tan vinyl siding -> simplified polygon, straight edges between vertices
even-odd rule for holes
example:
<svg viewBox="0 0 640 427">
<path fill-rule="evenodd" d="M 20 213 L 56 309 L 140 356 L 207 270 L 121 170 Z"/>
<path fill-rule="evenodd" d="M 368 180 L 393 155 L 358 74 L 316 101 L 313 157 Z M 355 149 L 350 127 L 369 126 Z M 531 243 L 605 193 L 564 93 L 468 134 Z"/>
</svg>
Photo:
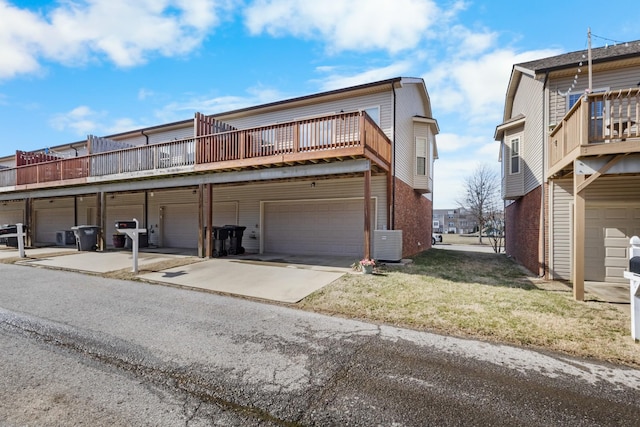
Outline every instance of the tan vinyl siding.
<svg viewBox="0 0 640 427">
<path fill-rule="evenodd" d="M 233 126 L 239 129 L 244 129 L 279 123 L 289 122 L 297 119 L 336 113 L 342 112 L 351 112 L 377 106 L 380 106 L 380 126 L 390 138 L 391 137 L 392 125 L 392 98 L 390 90 L 387 91 L 349 98 L 315 103 L 315 104 L 289 108 L 284 108 L 263 113 L 259 112 L 250 112 L 249 115 L 241 117 L 226 117 L 223 115 L 215 116 L 220 120 Z"/>
<path fill-rule="evenodd" d="M 0 203 L 0 225 L 21 223 L 25 223 L 24 208 L 26 204 L 22 201 L 9 201 Z"/>
<path fill-rule="evenodd" d="M 193 123 L 188 123 L 183 127 L 170 129 L 163 131 L 148 132 L 146 137 L 143 133 L 135 135 L 128 135 L 112 139 L 136 146 L 146 145 L 148 143 L 149 145 L 183 139 L 194 137 L 194 128 Z"/>
<path fill-rule="evenodd" d="M 633 88 L 637 87 L 640 73 L 640 67 L 629 67 L 613 70 L 609 70 L 593 73 L 593 90 L 603 89 L 612 90 Z M 575 75 L 564 77 L 551 80 L 548 85 L 550 89 L 550 111 L 549 124 L 556 124 L 560 122 L 566 113 L 567 109 L 569 96 L 566 91 L 571 87 Z M 571 90 L 571 94 L 583 94 L 588 87 L 588 80 L 586 62 L 579 75 L 575 87 Z"/>
<path fill-rule="evenodd" d="M 258 252 L 260 248 L 261 221 L 260 201 L 327 199 L 361 197 L 364 189 L 364 178 L 350 178 L 345 179 L 287 182 L 276 182 L 241 186 L 213 187 L 214 202 L 237 201 L 239 214 L 238 225 L 246 226 L 243 239 L 243 245 L 248 252 Z M 375 214 L 376 228 L 381 229 L 385 227 L 387 219 L 386 208 L 386 176 L 374 176 L 372 180 L 372 196 L 377 197 L 377 208 Z M 315 182 L 315 187 L 311 187 L 311 182 Z"/>
<path fill-rule="evenodd" d="M 592 203 L 623 202 L 635 203 L 640 202 L 640 193 L 638 190 L 640 187 L 640 177 L 634 176 L 604 176 L 599 178 L 587 187 L 586 194 L 587 204 Z"/>
<path fill-rule="evenodd" d="M 523 114 L 526 120 L 520 145 L 521 159 L 521 169 L 522 177 L 518 178 L 523 180 L 523 195 L 528 193 L 542 184 L 544 160 L 543 155 L 543 140 L 544 136 L 543 121 L 543 83 L 528 76 L 524 75 L 520 81 L 513 105 L 512 117 Z M 509 170 L 509 164 L 503 160 L 503 166 Z"/>
<path fill-rule="evenodd" d="M 417 84 L 406 84 L 396 90 L 396 127 L 395 132 L 396 136 L 395 147 L 395 176 L 409 185 L 413 187 L 413 181 L 415 169 L 415 131 L 413 118 L 416 116 L 424 117 L 429 115 L 429 111 L 426 110 L 425 103 L 423 96 L 423 88 Z M 427 167 L 432 168 L 433 164 Z"/>
<path fill-rule="evenodd" d="M 571 250 L 572 224 L 573 184 L 572 180 L 554 180 L 552 183 L 552 203 L 551 222 L 549 231 L 551 242 L 551 258 L 550 263 L 552 278 L 563 280 L 571 280 Z"/>
</svg>

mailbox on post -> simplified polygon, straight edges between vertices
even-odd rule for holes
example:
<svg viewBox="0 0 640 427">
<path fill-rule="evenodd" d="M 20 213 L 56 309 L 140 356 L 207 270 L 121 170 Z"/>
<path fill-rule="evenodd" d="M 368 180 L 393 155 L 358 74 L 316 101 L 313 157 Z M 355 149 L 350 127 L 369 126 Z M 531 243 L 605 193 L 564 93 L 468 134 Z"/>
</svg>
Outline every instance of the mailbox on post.
<svg viewBox="0 0 640 427">
<path fill-rule="evenodd" d="M 640 239 L 638 236 L 634 236 L 630 239 L 629 260 L 629 270 L 624 272 L 624 277 L 630 280 L 630 303 L 631 325 L 631 335 L 634 340 L 640 340 Z"/>
<path fill-rule="evenodd" d="M 131 221 L 117 221 L 115 225 L 116 229 L 120 232 L 125 229 L 130 230 L 137 230 L 138 228 L 138 222 L 137 220 L 133 220 Z M 144 231 L 146 232 L 146 228 Z"/>
<path fill-rule="evenodd" d="M 139 234 L 146 234 L 148 230 L 139 228 L 139 224 L 138 220 L 134 218 L 134 220 L 116 221 L 115 226 L 116 230 L 120 233 L 125 234 L 131 238 L 132 242 L 133 266 L 133 272 L 137 274 L 138 272 L 138 262 L 139 240 Z"/>
</svg>

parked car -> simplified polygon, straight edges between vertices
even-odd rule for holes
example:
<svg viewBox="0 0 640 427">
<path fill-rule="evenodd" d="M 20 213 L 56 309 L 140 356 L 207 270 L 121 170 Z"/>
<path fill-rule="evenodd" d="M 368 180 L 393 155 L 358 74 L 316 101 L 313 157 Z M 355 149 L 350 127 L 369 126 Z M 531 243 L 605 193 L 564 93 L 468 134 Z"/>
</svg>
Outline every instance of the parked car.
<svg viewBox="0 0 640 427">
<path fill-rule="evenodd" d="M 434 245 L 437 243 L 442 243 L 442 235 L 438 233 L 432 233 L 432 245 Z"/>
</svg>

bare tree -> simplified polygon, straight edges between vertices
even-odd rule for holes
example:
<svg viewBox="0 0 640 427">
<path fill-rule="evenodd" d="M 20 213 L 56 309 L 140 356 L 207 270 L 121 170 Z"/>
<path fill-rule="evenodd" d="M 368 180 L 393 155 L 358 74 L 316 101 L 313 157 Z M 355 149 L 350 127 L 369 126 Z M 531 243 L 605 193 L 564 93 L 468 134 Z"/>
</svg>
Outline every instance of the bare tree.
<svg viewBox="0 0 640 427">
<path fill-rule="evenodd" d="M 499 182 L 497 174 L 486 164 L 480 164 L 469 176 L 465 177 L 464 184 L 464 198 L 458 203 L 468 209 L 478 225 L 479 231 L 479 243 L 482 243 L 482 236 L 487 224 L 499 210 Z"/>
</svg>

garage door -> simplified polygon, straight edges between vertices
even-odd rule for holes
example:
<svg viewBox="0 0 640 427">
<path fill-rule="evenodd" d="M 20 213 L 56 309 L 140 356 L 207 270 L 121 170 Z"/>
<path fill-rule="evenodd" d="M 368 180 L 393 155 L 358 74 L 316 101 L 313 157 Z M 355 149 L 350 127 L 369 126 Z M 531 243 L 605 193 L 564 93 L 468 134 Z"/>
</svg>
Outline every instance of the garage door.
<svg viewBox="0 0 640 427">
<path fill-rule="evenodd" d="M 70 230 L 74 225 L 74 211 L 73 207 L 65 208 L 59 208 L 39 209 L 35 210 L 35 216 L 36 230 L 35 238 L 37 243 L 44 244 L 56 244 L 56 231 L 63 230 Z"/>
<path fill-rule="evenodd" d="M 265 252 L 274 253 L 332 255 L 338 255 L 360 257 L 364 251 L 364 234 L 363 199 L 301 201 L 289 202 L 265 202 L 264 207 L 263 247 Z"/>
<path fill-rule="evenodd" d="M 198 248 L 198 204 L 171 204 L 162 207 L 163 214 L 162 245 L 165 247 L 178 248 Z M 236 224 L 238 219 L 237 202 L 221 202 L 213 204 L 213 217 L 214 225 L 219 226 L 230 224 Z"/>
<path fill-rule="evenodd" d="M 173 204 L 171 205 L 166 205 L 162 207 L 162 223 L 161 227 L 162 239 L 162 246 L 170 248 L 198 248 L 198 222 L 199 220 L 197 204 Z"/>
<path fill-rule="evenodd" d="M 24 219 L 23 210 L 8 210 L 4 211 L 0 210 L 0 225 L 9 224 L 24 223 Z"/>
<path fill-rule="evenodd" d="M 628 266 L 628 249 L 630 236 L 640 235 L 640 207 L 601 207 L 599 208 L 587 208 L 586 213 L 585 244 L 585 280 L 594 281 L 627 282 L 623 277 L 623 272 Z"/>
<path fill-rule="evenodd" d="M 112 234 L 115 233 L 115 223 L 116 221 L 137 219 L 141 228 L 145 228 L 144 219 L 144 210 L 142 205 L 120 206 L 109 206 L 108 204 L 106 215 L 106 230 L 105 237 L 107 244 L 110 244 Z"/>
</svg>

